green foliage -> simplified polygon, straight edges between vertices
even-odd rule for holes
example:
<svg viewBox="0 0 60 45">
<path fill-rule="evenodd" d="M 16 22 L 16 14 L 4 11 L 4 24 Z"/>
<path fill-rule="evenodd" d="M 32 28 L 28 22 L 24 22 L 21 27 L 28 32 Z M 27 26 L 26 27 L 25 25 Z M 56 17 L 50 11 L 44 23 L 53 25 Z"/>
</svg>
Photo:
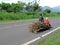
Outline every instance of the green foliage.
<svg viewBox="0 0 60 45">
<path fill-rule="evenodd" d="M 39 14 L 40 10 L 41 12 L 42 7 L 40 6 L 38 6 L 40 5 L 36 2 L 32 4 L 32 2 L 31 2 L 27 4 L 23 2 L 18 1 L 18 3 L 13 3 L 11 4 L 2 2 L 0 5 L 0 20 L 16 20 L 25 19 L 38 18 Z M 46 17 L 54 17 L 58 16 L 59 17 L 60 16 L 60 12 L 56 13 L 51 13 L 51 10 L 50 9 L 46 9 L 43 13 L 43 16 Z M 24 6 L 25 6 L 25 7 L 24 8 Z M 23 9 L 24 9 L 24 10 L 23 11 Z"/>
<path fill-rule="evenodd" d="M 1 12 L 0 13 L 0 20 L 15 20 L 26 19 L 30 19 L 34 17 L 35 18 L 36 18 L 40 15 L 39 14 L 38 12 L 19 12 L 15 13 L 13 12 L 9 13 L 5 11 Z"/>
<path fill-rule="evenodd" d="M 26 10 L 30 12 L 40 12 L 42 8 L 43 7 L 39 6 L 40 5 L 36 2 L 32 4 L 29 2 L 26 7 Z"/>
<path fill-rule="evenodd" d="M 57 12 L 57 14 L 60 14 L 60 12 Z"/>
<path fill-rule="evenodd" d="M 4 3 L 0 4 L 0 7 L 3 8 L 1 9 L 6 11 L 9 12 L 16 12 L 14 13 L 19 12 L 24 8 L 22 7 L 26 4 L 22 2 L 19 2 L 15 4 L 16 3 L 8 4 L 10 3 L 6 3 L 2 2 Z"/>
<path fill-rule="evenodd" d="M 59 17 L 60 15 L 60 14 L 56 13 L 49 13 L 43 12 L 43 16 L 46 17 Z"/>
<path fill-rule="evenodd" d="M 49 9 L 45 9 L 44 12 L 49 13 L 51 13 L 51 10 Z"/>
<path fill-rule="evenodd" d="M 38 11 L 36 12 L 41 11 L 42 7 L 41 9 L 41 5 L 40 7 L 37 3 L 34 3 L 32 6 L 32 8 L 33 12 Z"/>
<path fill-rule="evenodd" d="M 38 18 L 40 13 L 38 12 L 18 12 L 14 13 L 14 12 L 9 13 L 4 10 L 1 10 L 4 12 L 0 12 L 0 20 L 14 20 L 27 19 Z M 49 13 L 43 13 L 43 16 L 46 17 L 60 17 L 60 14 L 56 13 L 52 13 L 48 14 Z"/>
<path fill-rule="evenodd" d="M 0 5 L 0 10 L 4 10 L 8 12 L 8 13 L 12 12 L 17 13 L 15 12 L 20 12 L 24 11 L 25 9 L 25 11 L 30 12 L 40 12 L 41 10 L 41 6 L 38 5 L 40 4 L 36 3 L 31 4 L 30 2 L 27 4 L 23 2 L 19 1 L 17 2 L 19 3 L 15 3 L 9 4 L 11 3 L 6 3 L 2 2 Z M 24 8 L 24 6 L 25 6 L 25 7 Z M 24 10 L 23 10 L 23 9 L 24 9 Z"/>
</svg>

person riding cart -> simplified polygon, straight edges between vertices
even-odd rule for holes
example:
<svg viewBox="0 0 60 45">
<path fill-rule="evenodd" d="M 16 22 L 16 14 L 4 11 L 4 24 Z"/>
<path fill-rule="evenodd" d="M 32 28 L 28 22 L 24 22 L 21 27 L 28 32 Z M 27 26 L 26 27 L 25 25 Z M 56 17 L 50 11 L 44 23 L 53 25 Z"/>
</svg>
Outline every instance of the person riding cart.
<svg viewBox="0 0 60 45">
<path fill-rule="evenodd" d="M 44 21 L 45 24 L 49 26 L 51 26 L 50 22 L 47 16 L 46 19 Z"/>
<path fill-rule="evenodd" d="M 45 21 L 42 15 L 43 14 L 40 14 L 39 21 L 37 22 L 32 22 L 34 23 L 30 24 L 29 29 L 29 31 L 33 33 L 37 33 L 39 31 L 43 31 L 47 29 L 50 29 L 51 27 L 50 21 L 49 21 L 48 17 L 46 17 Z"/>
<path fill-rule="evenodd" d="M 40 22 L 44 22 L 44 19 L 42 14 L 40 14 L 39 19 Z"/>
</svg>

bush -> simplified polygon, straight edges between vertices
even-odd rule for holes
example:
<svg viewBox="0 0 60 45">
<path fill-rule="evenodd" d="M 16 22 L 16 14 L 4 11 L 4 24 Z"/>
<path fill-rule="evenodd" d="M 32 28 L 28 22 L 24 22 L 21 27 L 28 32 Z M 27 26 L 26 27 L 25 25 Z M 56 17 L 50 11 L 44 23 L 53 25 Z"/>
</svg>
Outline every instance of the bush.
<svg viewBox="0 0 60 45">
<path fill-rule="evenodd" d="M 32 12 L 22 12 L 12 13 L 14 12 L 10 13 L 6 12 L 1 12 L 0 15 L 0 20 L 15 20 L 26 19 L 30 19 L 34 17 L 35 18 L 37 18 L 38 17 L 38 13 Z"/>
<path fill-rule="evenodd" d="M 45 17 L 59 17 L 60 15 L 60 14 L 54 13 L 48 13 L 44 12 L 43 15 Z"/>
</svg>

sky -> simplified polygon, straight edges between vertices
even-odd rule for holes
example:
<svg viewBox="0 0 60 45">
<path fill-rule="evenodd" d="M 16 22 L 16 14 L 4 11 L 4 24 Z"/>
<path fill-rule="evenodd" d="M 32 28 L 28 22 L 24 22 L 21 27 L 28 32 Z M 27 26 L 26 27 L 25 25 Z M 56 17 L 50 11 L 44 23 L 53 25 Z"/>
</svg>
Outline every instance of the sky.
<svg viewBox="0 0 60 45">
<path fill-rule="evenodd" d="M 38 2 L 38 0 L 37 0 L 38 4 L 41 6 L 47 6 L 51 7 L 60 6 L 60 0 L 41 0 Z M 1 2 L 12 3 L 17 3 L 17 1 L 19 1 L 26 2 L 26 3 L 34 1 L 35 0 L 0 0 L 0 4 Z"/>
</svg>

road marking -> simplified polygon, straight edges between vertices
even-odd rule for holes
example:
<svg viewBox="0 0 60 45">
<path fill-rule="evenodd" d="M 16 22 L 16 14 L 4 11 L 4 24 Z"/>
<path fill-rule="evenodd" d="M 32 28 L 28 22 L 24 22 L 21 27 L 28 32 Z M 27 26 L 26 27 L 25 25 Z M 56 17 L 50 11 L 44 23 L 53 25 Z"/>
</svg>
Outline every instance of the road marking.
<svg viewBox="0 0 60 45">
<path fill-rule="evenodd" d="M 46 36 L 59 29 L 60 29 L 60 27 L 56 27 L 58 28 L 54 29 L 51 31 L 47 33 L 42 35 L 42 36 L 36 38 L 23 44 L 20 45 L 28 45 L 40 39 L 41 39 L 41 38 Z"/>
<path fill-rule="evenodd" d="M 16 26 L 22 26 L 27 24 L 20 24 L 18 25 L 9 26 L 1 28 L 0 29 L 4 29 L 9 28 Z"/>
<path fill-rule="evenodd" d="M 27 45 L 36 41 L 42 38 L 40 37 L 38 37 L 26 43 L 20 45 Z"/>
<path fill-rule="evenodd" d="M 57 27 L 57 28 L 41 36 L 42 37 L 46 36 L 52 33 L 60 28 L 60 27 Z"/>
<path fill-rule="evenodd" d="M 1 28 L 0 29 L 11 28 L 13 26 L 10 26 Z"/>
<path fill-rule="evenodd" d="M 12 25 L 14 26 L 9 26 L 1 28 L 0 29 L 4 29 L 9 28 L 16 26 L 22 26 L 20 25 Z"/>
</svg>

